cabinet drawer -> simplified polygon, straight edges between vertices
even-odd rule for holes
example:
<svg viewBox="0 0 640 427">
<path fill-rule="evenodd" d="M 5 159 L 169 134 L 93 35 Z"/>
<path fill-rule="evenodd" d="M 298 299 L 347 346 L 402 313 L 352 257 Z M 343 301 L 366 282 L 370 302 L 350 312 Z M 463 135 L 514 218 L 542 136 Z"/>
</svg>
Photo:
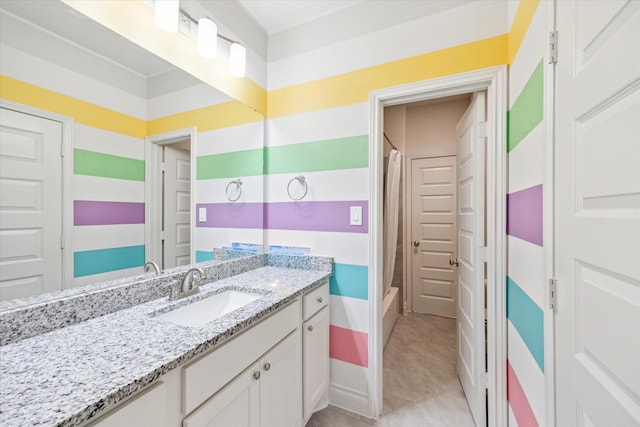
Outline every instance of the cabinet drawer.
<svg viewBox="0 0 640 427">
<path fill-rule="evenodd" d="M 308 319 L 321 309 L 327 305 L 329 301 L 329 283 L 325 281 L 325 283 L 303 297 L 303 319 L 306 320 Z"/>
<path fill-rule="evenodd" d="M 188 414 L 244 370 L 258 358 L 284 338 L 300 324 L 300 300 L 295 301 L 251 328 L 184 368 L 183 409 L 185 414 Z"/>
</svg>

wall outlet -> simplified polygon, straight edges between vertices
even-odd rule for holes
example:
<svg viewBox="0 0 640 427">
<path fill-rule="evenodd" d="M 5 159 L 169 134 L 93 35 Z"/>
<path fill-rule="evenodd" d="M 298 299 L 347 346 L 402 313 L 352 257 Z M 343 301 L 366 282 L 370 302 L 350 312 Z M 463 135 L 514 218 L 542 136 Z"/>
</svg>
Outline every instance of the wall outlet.
<svg viewBox="0 0 640 427">
<path fill-rule="evenodd" d="M 206 222 L 207 220 L 207 211 L 206 207 L 200 207 L 198 211 L 198 218 L 199 222 Z"/>
<path fill-rule="evenodd" d="M 351 207 L 350 208 L 350 225 L 361 226 L 362 224 L 362 207 L 360 206 L 353 206 Z"/>
</svg>

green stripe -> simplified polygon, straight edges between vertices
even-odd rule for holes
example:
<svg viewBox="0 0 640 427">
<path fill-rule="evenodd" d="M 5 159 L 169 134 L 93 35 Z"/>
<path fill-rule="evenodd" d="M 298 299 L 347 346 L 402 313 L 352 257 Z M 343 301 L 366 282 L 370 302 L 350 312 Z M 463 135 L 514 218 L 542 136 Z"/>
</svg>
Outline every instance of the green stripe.
<svg viewBox="0 0 640 427">
<path fill-rule="evenodd" d="M 212 155 L 201 156 L 197 158 L 196 179 L 200 180 L 207 179 L 211 179 L 237 177 L 262 175 L 264 162 L 263 157 L 263 148 L 248 150 Z"/>
<path fill-rule="evenodd" d="M 368 267 L 364 266 L 347 264 L 334 263 L 334 271 L 330 281 L 330 294 L 339 296 L 356 298 L 366 300 L 368 300 Z"/>
<path fill-rule="evenodd" d="M 544 314 L 542 310 L 512 279 L 507 276 L 507 317 L 516 329 L 542 371 L 544 373 Z"/>
<path fill-rule="evenodd" d="M 515 148 L 543 119 L 543 61 L 541 60 L 535 69 L 510 110 L 507 114 L 508 134 L 507 151 L 509 152 Z"/>
<path fill-rule="evenodd" d="M 336 139 L 310 142 L 283 146 L 267 147 L 265 152 L 266 166 L 266 173 L 271 174 L 295 172 L 306 172 L 345 169 L 368 167 L 368 135 L 361 135 Z"/>
<path fill-rule="evenodd" d="M 145 181 L 145 165 L 144 161 L 125 157 L 78 149 L 74 149 L 74 174 L 79 175 L 85 175 L 128 180 L 137 181 Z"/>
<path fill-rule="evenodd" d="M 136 246 L 122 247 L 83 251 L 74 253 L 74 277 L 79 277 L 143 266 L 145 262 L 145 245 Z"/>
</svg>

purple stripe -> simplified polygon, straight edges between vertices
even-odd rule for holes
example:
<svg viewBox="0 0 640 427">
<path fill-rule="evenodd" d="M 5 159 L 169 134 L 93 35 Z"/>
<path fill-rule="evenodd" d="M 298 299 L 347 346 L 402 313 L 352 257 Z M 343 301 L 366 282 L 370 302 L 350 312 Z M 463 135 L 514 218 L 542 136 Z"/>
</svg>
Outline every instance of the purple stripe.
<svg viewBox="0 0 640 427">
<path fill-rule="evenodd" d="M 263 203 L 209 203 L 207 204 L 196 204 L 195 221 L 197 227 L 230 228 L 263 229 Z M 198 221 L 198 214 L 201 208 L 207 208 L 206 214 L 207 220 L 203 222 Z"/>
<path fill-rule="evenodd" d="M 266 204 L 265 215 L 265 228 L 271 229 L 317 231 L 364 233 L 368 233 L 368 201 L 324 201 L 322 202 L 282 202 Z M 350 209 L 353 205 L 362 207 L 362 226 L 350 226 Z"/>
<path fill-rule="evenodd" d="M 101 225 L 124 224 L 144 224 L 145 220 L 145 203 L 120 202 L 90 201 L 74 200 L 74 226 Z"/>
<path fill-rule="evenodd" d="M 527 241 L 536 245 L 543 246 L 543 185 L 541 184 L 511 194 L 507 194 L 507 234 Z"/>
</svg>

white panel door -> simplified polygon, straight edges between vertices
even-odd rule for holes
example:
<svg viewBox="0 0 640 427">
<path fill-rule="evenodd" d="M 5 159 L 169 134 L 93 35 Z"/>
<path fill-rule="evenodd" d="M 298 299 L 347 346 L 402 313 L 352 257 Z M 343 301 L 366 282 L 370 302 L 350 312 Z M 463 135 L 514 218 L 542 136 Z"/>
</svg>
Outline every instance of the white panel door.
<svg viewBox="0 0 640 427">
<path fill-rule="evenodd" d="M 63 289 L 61 240 L 62 236 L 62 159 L 61 155 L 62 133 L 62 123 L 6 109 L 0 109 L 0 300 L 7 300 Z"/>
<path fill-rule="evenodd" d="M 586 1 L 564 0 L 557 2 L 557 27 L 559 35 L 559 54 L 556 69 L 555 208 L 555 266 L 558 285 L 556 325 L 557 426 L 638 427 L 640 421 L 640 1 Z"/>
<path fill-rule="evenodd" d="M 449 262 L 457 258 L 456 205 L 456 156 L 413 159 L 411 163 L 411 191 L 412 221 L 411 226 L 412 240 L 412 311 L 455 318 L 457 307 L 457 271 Z"/>
<path fill-rule="evenodd" d="M 190 151 L 175 148 L 170 145 L 164 147 L 164 161 L 165 165 L 164 178 L 164 209 L 163 228 L 165 237 L 163 247 L 163 269 L 190 264 L 191 245 L 190 238 L 191 202 L 190 185 L 191 168 L 190 161 Z"/>
<path fill-rule="evenodd" d="M 485 205 L 484 190 L 485 138 L 480 133 L 480 124 L 485 122 L 485 92 L 475 93 L 468 109 L 458 123 L 456 129 L 458 138 L 457 147 L 457 184 L 458 202 L 457 206 L 458 271 L 457 346 L 457 372 L 473 417 L 477 426 L 486 426 L 486 395 L 484 381 L 486 377 L 485 326 L 484 263 L 481 259 L 481 251 L 485 243 L 485 231 L 484 227 Z"/>
</svg>

